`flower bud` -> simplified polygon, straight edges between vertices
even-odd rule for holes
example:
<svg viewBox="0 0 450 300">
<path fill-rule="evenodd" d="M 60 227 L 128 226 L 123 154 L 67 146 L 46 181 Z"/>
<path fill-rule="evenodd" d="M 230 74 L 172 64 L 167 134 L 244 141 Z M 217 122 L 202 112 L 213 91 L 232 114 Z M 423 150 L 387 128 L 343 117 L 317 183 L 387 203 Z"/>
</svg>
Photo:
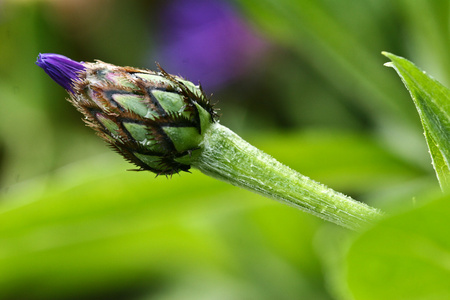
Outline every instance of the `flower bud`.
<svg viewBox="0 0 450 300">
<path fill-rule="evenodd" d="M 209 100 L 200 87 L 177 76 L 169 75 L 161 67 L 159 72 L 127 67 L 121 67 L 99 61 L 92 63 L 79 63 L 66 58 L 62 60 L 60 55 L 57 61 L 48 58 L 46 54 L 41 54 L 37 63 L 59 84 L 70 92 L 70 101 L 85 117 L 84 121 L 102 138 L 127 160 L 138 166 L 140 170 L 148 170 L 160 175 L 169 175 L 190 169 L 190 161 L 199 155 L 204 133 L 217 117 Z M 78 67 L 74 70 L 69 67 L 74 65 Z M 50 74 L 60 74 L 54 77 Z"/>
<path fill-rule="evenodd" d="M 120 67 L 99 61 L 92 63 L 76 62 L 58 54 L 40 54 L 37 63 L 56 82 L 70 92 L 70 101 L 85 117 L 85 122 L 91 127 L 120 154 L 143 170 L 149 170 L 158 174 L 170 175 L 183 171 L 188 171 L 191 166 L 210 176 L 288 204 L 332 222 L 353 229 L 357 229 L 379 219 L 383 214 L 378 210 L 358 202 L 319 183 L 289 168 L 245 141 L 229 129 L 215 121 L 217 117 L 210 102 L 200 87 L 179 77 L 167 74 L 163 69 L 157 72 L 126 67 Z"/>
</svg>

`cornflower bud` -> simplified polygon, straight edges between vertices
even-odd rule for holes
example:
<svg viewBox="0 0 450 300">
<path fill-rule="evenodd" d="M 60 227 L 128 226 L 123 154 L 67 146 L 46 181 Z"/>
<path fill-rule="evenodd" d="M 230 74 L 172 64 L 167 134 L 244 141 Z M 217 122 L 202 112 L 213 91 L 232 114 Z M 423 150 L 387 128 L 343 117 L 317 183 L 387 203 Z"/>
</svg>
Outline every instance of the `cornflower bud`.
<svg viewBox="0 0 450 300">
<path fill-rule="evenodd" d="M 140 170 L 148 170 L 160 175 L 171 175 L 194 167 L 208 175 L 285 203 L 337 224 L 353 229 L 357 229 L 381 217 L 381 212 L 322 185 L 280 163 L 275 159 L 249 144 L 229 129 L 218 123 L 216 114 L 209 100 L 200 87 L 180 77 L 167 74 L 161 67 L 158 72 L 128 67 L 121 67 L 99 61 L 93 63 L 77 62 L 58 54 L 40 54 L 36 63 L 55 81 L 69 92 L 69 101 L 85 116 L 84 121 L 102 138 L 126 159 L 138 166 Z"/>
<path fill-rule="evenodd" d="M 209 100 L 200 87 L 179 77 L 167 74 L 162 68 L 157 72 L 127 67 L 119 67 L 99 61 L 95 63 L 78 63 L 58 54 L 40 54 L 37 63 L 59 84 L 70 92 L 70 101 L 85 117 L 84 121 L 119 153 L 142 170 L 149 170 L 159 175 L 171 175 L 180 171 L 188 171 L 190 167 L 189 161 L 198 154 L 202 135 L 215 119 L 216 115 Z"/>
</svg>

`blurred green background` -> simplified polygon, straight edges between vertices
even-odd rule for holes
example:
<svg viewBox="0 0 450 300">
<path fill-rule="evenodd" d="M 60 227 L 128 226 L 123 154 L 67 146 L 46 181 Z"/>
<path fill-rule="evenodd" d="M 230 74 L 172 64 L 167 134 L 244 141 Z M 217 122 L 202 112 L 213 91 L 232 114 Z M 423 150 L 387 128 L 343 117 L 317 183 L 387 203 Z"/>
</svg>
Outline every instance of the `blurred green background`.
<svg viewBox="0 0 450 300">
<path fill-rule="evenodd" d="M 446 0 L 343 0 L 247 0 L 225 1 L 212 0 L 130 1 L 108 0 L 0 0 L 0 274 L 0 299 L 353 299 L 347 285 L 341 264 L 343 255 L 354 234 L 289 207 L 211 179 L 195 171 L 168 179 L 143 172 L 125 172 L 130 166 L 110 150 L 81 121 L 81 116 L 65 99 L 67 93 L 34 64 L 38 53 L 55 52 L 82 61 L 102 60 L 109 63 L 154 69 L 156 60 L 170 73 L 181 75 L 194 82 L 200 82 L 220 110 L 221 121 L 249 142 L 300 172 L 331 187 L 393 214 L 407 210 L 427 201 L 437 185 L 418 117 L 408 93 L 394 71 L 383 66 L 387 59 L 380 54 L 383 50 L 407 57 L 448 87 L 450 83 L 450 3 Z"/>
</svg>

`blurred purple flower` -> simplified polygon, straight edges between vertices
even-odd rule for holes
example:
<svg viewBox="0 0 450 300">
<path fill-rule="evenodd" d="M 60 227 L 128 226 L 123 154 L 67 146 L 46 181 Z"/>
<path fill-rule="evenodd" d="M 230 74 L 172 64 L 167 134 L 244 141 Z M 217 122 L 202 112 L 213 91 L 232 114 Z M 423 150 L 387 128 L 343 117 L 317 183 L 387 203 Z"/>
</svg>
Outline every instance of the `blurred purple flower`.
<svg viewBox="0 0 450 300">
<path fill-rule="evenodd" d="M 36 64 L 44 70 L 54 81 L 67 90 L 73 93 L 72 85 L 73 85 L 72 81 L 78 80 L 78 73 L 86 69 L 81 63 L 80 63 L 62 55 L 51 53 L 45 53 L 43 54 L 39 54 Z"/>
<path fill-rule="evenodd" d="M 250 65 L 261 57 L 267 47 L 267 43 L 253 32 L 227 2 L 218 0 L 172 0 L 163 8 L 160 14 L 160 27 L 158 33 L 158 45 L 156 60 L 168 70 L 173 73 L 179 74 L 193 82 L 200 81 L 204 87 L 211 89 L 218 86 L 242 74 Z"/>
</svg>

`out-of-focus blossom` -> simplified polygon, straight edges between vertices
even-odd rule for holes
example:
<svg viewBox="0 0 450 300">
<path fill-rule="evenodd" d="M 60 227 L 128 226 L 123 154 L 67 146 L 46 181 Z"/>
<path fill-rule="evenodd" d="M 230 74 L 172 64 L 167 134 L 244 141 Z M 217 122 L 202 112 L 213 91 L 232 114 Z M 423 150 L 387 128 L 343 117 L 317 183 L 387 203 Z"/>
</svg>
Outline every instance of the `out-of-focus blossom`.
<svg viewBox="0 0 450 300">
<path fill-rule="evenodd" d="M 195 82 L 200 80 L 205 87 L 214 88 L 237 77 L 246 71 L 251 64 L 259 59 L 267 48 L 267 43 L 253 31 L 249 27 L 228 2 L 217 0 L 172 0 L 167 3 L 160 13 L 160 22 L 158 32 L 158 36 L 156 60 L 162 63 L 168 70 L 175 71 Z"/>
</svg>

